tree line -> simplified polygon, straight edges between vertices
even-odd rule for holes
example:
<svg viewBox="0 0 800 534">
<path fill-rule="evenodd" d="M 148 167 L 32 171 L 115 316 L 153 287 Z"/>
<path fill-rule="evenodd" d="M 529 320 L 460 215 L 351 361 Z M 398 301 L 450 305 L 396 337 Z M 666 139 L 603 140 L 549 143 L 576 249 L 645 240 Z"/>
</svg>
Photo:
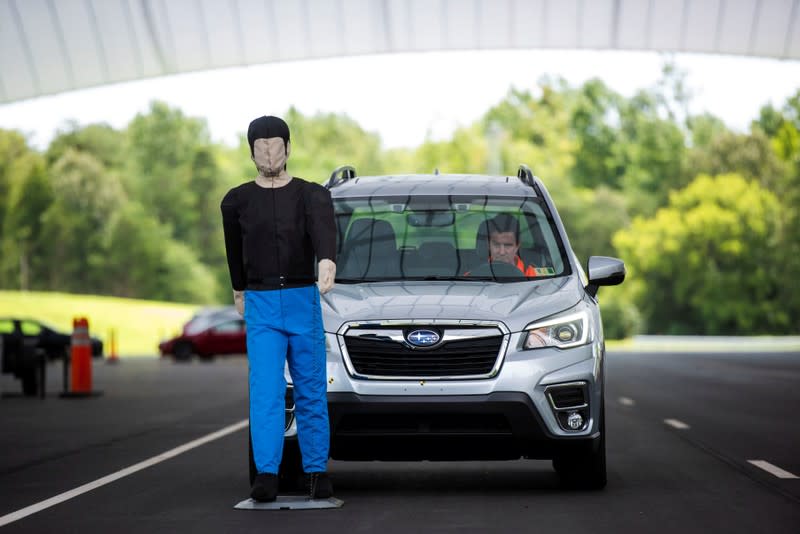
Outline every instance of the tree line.
<svg viewBox="0 0 800 534">
<path fill-rule="evenodd" d="M 800 174 L 800 90 L 777 107 L 766 103 L 745 133 L 732 130 L 717 116 L 690 114 L 684 75 L 668 63 L 658 84 L 625 98 L 597 79 L 573 87 L 560 78 L 544 78 L 532 89 L 513 89 L 478 120 L 443 141 L 425 140 L 417 148 L 383 149 L 379 137 L 342 114 L 305 115 L 292 108 L 283 115 L 292 129 L 293 147 L 289 173 L 322 183 L 334 168 L 345 163 L 355 165 L 361 175 L 415 172 L 489 173 L 514 174 L 519 163 L 527 163 L 546 184 L 556 202 L 577 255 L 584 264 L 589 255 L 615 255 L 626 261 L 629 275 L 624 286 L 600 291 L 607 337 L 624 337 L 634 333 L 715 334 L 796 334 L 800 320 Z M 212 141 L 206 121 L 157 100 L 121 130 L 102 124 L 65 124 L 43 152 L 32 148 L 22 132 L 0 130 L 0 288 L 61 291 L 198 303 L 228 302 L 230 294 L 218 203 L 227 189 L 255 176 L 245 137 L 234 147 Z"/>
</svg>

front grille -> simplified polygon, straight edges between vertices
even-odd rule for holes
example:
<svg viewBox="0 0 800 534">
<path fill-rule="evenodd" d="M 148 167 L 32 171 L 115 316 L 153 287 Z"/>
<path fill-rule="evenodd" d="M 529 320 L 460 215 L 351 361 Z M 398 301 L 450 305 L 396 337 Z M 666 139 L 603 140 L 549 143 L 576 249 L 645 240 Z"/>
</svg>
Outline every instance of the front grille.
<svg viewBox="0 0 800 534">
<path fill-rule="evenodd" d="M 345 336 L 345 342 L 351 363 L 356 373 L 369 376 L 398 377 L 454 377 L 478 375 L 488 375 L 492 370 L 498 358 L 503 339 L 502 335 L 450 341 L 446 341 L 436 348 L 427 350 L 415 350 L 400 342 L 382 339 L 372 339 L 354 336 Z"/>
</svg>

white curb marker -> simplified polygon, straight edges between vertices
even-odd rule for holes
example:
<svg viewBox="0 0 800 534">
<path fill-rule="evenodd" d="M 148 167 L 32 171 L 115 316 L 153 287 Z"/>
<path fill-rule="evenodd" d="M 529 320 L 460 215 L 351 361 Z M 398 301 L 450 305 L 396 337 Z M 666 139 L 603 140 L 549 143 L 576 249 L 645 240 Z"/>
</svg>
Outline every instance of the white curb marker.
<svg viewBox="0 0 800 534">
<path fill-rule="evenodd" d="M 625 406 L 633 406 L 635 405 L 635 401 L 633 399 L 626 397 L 620 397 L 619 399 L 619 403 Z"/>
<path fill-rule="evenodd" d="M 761 469 L 766 471 L 775 476 L 782 479 L 796 479 L 800 478 L 792 473 L 782 469 L 764 460 L 746 460 L 751 464 Z"/>
<path fill-rule="evenodd" d="M 669 418 L 662 421 L 666 424 L 674 428 L 682 430 L 689 429 L 690 427 L 689 425 L 681 421 L 676 419 Z"/>
<path fill-rule="evenodd" d="M 179 455 L 190 450 L 242 429 L 248 425 L 249 420 L 246 419 L 202 437 L 143 461 L 106 476 L 40 502 L 0 517 L 0 527 L 8 524 L 68 500 L 142 470 Z"/>
</svg>

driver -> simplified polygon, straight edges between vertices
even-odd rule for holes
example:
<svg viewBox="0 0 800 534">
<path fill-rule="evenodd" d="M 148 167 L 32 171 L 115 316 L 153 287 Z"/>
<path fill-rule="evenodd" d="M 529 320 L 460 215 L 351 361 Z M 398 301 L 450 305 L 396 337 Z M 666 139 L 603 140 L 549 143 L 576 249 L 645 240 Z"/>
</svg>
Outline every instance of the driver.
<svg viewBox="0 0 800 534">
<path fill-rule="evenodd" d="M 489 263 L 498 262 L 507 263 L 514 266 L 526 277 L 534 277 L 537 275 L 535 266 L 531 265 L 526 265 L 518 255 L 519 245 L 519 222 L 517 218 L 507 213 L 500 213 L 488 221 L 489 247 Z"/>
</svg>

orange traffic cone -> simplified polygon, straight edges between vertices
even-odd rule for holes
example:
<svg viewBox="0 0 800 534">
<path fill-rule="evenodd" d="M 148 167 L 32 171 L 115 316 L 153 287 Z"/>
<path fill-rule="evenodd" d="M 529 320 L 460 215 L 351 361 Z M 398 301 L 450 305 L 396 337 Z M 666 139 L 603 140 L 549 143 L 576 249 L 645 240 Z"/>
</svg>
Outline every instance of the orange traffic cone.
<svg viewBox="0 0 800 534">
<path fill-rule="evenodd" d="M 87 397 L 101 395 L 102 392 L 92 391 L 92 365 L 91 342 L 89 334 L 88 320 L 83 317 L 73 319 L 73 331 L 71 339 L 71 391 L 60 394 L 63 397 Z"/>
</svg>

